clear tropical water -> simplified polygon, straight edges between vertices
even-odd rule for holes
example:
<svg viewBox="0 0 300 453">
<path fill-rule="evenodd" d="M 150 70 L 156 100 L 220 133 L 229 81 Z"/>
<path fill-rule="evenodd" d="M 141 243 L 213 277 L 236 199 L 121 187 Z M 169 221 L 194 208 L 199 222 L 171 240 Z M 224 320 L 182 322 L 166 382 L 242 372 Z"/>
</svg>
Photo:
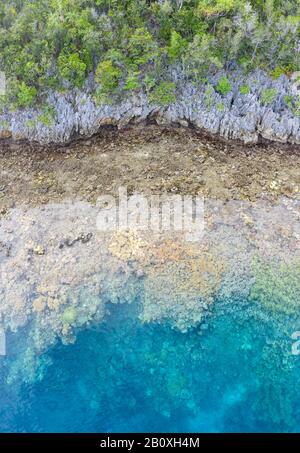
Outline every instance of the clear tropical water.
<svg viewBox="0 0 300 453">
<path fill-rule="evenodd" d="M 2 391 L 0 417 L 0 431 L 33 432 L 181 432 L 300 431 L 300 356 L 291 355 L 291 332 L 297 329 L 297 319 L 281 315 L 266 313 L 246 301 L 232 301 L 232 307 L 217 301 L 215 307 L 206 324 L 187 333 L 181 333 L 163 324 L 142 325 L 138 320 L 136 306 L 124 304 L 112 307 L 111 313 L 103 324 L 78 332 L 76 343 L 67 346 L 58 344 L 46 353 L 51 362 L 45 367 L 43 378 L 31 383 L 7 384 L 5 380 L 10 363 L 15 358 L 13 353 L 1 359 L 1 383 Z M 17 351 L 23 336 L 19 334 L 10 336 L 8 340 L 8 351 Z"/>
</svg>

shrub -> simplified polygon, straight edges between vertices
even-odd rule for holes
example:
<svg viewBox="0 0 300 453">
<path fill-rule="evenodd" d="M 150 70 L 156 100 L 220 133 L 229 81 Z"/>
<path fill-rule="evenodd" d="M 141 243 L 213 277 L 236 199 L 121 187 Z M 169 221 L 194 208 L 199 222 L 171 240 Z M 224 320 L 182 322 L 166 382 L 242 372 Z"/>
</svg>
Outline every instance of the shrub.
<svg viewBox="0 0 300 453">
<path fill-rule="evenodd" d="M 286 104 L 294 115 L 296 116 L 300 116 L 300 97 L 298 96 L 296 96 L 286 95 L 284 98 Z"/>
<path fill-rule="evenodd" d="M 216 44 L 216 41 L 213 36 L 207 33 L 197 33 L 193 38 L 192 42 L 189 43 L 183 58 L 184 65 L 188 74 L 195 80 L 199 80 L 204 78 L 210 70 L 215 70 L 223 67 L 222 55 Z"/>
<path fill-rule="evenodd" d="M 158 49 L 156 44 L 151 34 L 143 27 L 136 29 L 129 39 L 128 48 L 128 55 L 130 62 L 137 67 L 141 65 L 145 64 L 154 59 L 158 56 Z"/>
<path fill-rule="evenodd" d="M 250 93 L 250 88 L 246 85 L 242 85 L 244 86 L 241 86 L 239 90 L 242 95 L 246 95 Z"/>
<path fill-rule="evenodd" d="M 230 92 L 232 88 L 230 83 L 227 77 L 226 76 L 222 76 L 219 80 L 216 86 L 216 90 L 222 95 L 226 95 Z"/>
<path fill-rule="evenodd" d="M 21 83 L 18 88 L 18 95 L 17 93 L 18 105 L 21 107 L 28 107 L 32 105 L 37 95 L 37 91 L 35 87 L 31 87 L 25 84 L 25 82 L 21 82 Z"/>
<path fill-rule="evenodd" d="M 274 88 L 270 88 L 262 90 L 261 95 L 261 100 L 264 105 L 268 105 L 272 103 L 276 98 L 277 94 L 277 90 Z"/>
<path fill-rule="evenodd" d="M 49 105 L 45 105 L 42 110 L 42 114 L 38 116 L 38 121 L 40 121 L 43 125 L 47 126 L 51 126 L 53 124 L 55 117 L 56 113 L 54 107 L 53 107 Z"/>
<path fill-rule="evenodd" d="M 212 16 L 220 14 L 224 14 L 230 12 L 235 9 L 235 8 L 237 4 L 236 0 L 217 0 L 215 1 L 200 1 L 198 7 L 198 14 L 206 16 Z"/>
<path fill-rule="evenodd" d="M 175 102 L 176 100 L 175 91 L 176 87 L 174 83 L 170 82 L 162 82 L 150 93 L 149 98 L 150 102 L 163 106 L 166 106 Z"/>
<path fill-rule="evenodd" d="M 104 60 L 98 64 L 96 71 L 96 76 L 95 78 L 97 83 L 101 84 L 101 92 L 108 93 L 112 91 L 115 91 L 119 84 L 122 75 L 122 71 L 110 60 Z"/>
<path fill-rule="evenodd" d="M 140 88 L 140 83 L 139 78 L 140 72 L 138 71 L 134 72 L 130 72 L 127 77 L 124 87 L 125 90 L 131 91 L 136 90 Z"/>
<path fill-rule="evenodd" d="M 172 30 L 171 34 L 170 43 L 167 50 L 168 51 L 168 55 L 172 62 L 173 61 L 174 61 L 183 55 L 187 45 L 187 40 L 183 39 L 181 35 L 174 30 Z"/>
<path fill-rule="evenodd" d="M 282 75 L 286 73 L 286 72 L 285 68 L 281 67 L 282 66 L 278 66 L 274 68 L 275 69 L 271 71 L 271 76 L 273 79 L 277 79 Z"/>
<path fill-rule="evenodd" d="M 57 64 L 59 73 L 62 78 L 69 81 L 73 86 L 77 87 L 81 87 L 83 84 L 85 79 L 87 66 L 81 59 L 78 53 L 65 54 L 64 52 L 59 55 Z"/>
<path fill-rule="evenodd" d="M 147 91 L 148 92 L 152 90 L 155 87 L 156 83 L 155 77 L 154 75 L 150 73 L 145 76 L 143 82 Z"/>
</svg>

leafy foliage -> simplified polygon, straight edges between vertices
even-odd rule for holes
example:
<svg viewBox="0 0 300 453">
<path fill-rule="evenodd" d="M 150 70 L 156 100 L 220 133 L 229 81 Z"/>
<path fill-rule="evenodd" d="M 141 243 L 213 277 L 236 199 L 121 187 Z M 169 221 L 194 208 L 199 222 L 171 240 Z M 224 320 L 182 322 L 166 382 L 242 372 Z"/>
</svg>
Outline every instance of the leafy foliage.
<svg viewBox="0 0 300 453">
<path fill-rule="evenodd" d="M 46 126 L 50 126 L 53 124 L 56 114 L 55 109 L 47 104 L 45 104 L 42 109 L 42 113 L 39 115 L 38 120 L 41 123 Z"/>
<path fill-rule="evenodd" d="M 19 90 L 17 95 L 18 97 L 18 101 L 19 105 L 23 107 L 27 107 L 31 105 L 33 100 L 36 96 L 37 92 L 36 88 L 32 87 L 26 85 L 25 82 L 21 82 L 19 86 Z"/>
<path fill-rule="evenodd" d="M 110 60 L 105 60 L 98 64 L 96 71 L 96 80 L 101 86 L 103 90 L 108 91 L 112 91 L 116 89 L 119 83 L 120 78 L 122 73 L 118 67 L 114 65 L 114 63 Z"/>
<path fill-rule="evenodd" d="M 153 91 L 150 96 L 150 101 L 159 105 L 165 106 L 175 102 L 176 99 L 175 94 L 175 84 L 171 82 L 161 82 Z"/>
<path fill-rule="evenodd" d="M 61 53 L 58 58 L 57 63 L 57 68 L 60 76 L 71 83 L 76 87 L 81 87 L 84 81 L 86 72 L 86 64 L 81 59 L 78 53 L 74 53 L 70 54 Z"/>
<path fill-rule="evenodd" d="M 242 95 L 246 95 L 250 93 L 250 89 L 247 85 L 243 85 L 239 88 L 241 89 L 239 90 Z"/>
<path fill-rule="evenodd" d="M 293 115 L 300 117 L 300 97 L 298 96 L 286 95 L 284 99 L 287 105 L 290 109 L 292 111 Z"/>
<path fill-rule="evenodd" d="M 261 99 L 263 104 L 268 105 L 272 103 L 275 99 L 277 95 L 277 90 L 274 88 L 267 88 L 269 89 L 264 89 L 261 94 Z"/>
<path fill-rule="evenodd" d="M 26 107 L 35 102 L 42 102 L 43 96 L 49 88 L 64 89 L 70 87 L 81 89 L 90 73 L 95 76 L 96 83 L 95 90 L 107 96 L 117 92 L 128 92 L 142 87 L 156 96 L 162 80 L 166 80 L 169 66 L 178 63 L 192 80 L 199 81 L 210 71 L 228 67 L 233 61 L 248 71 L 258 66 L 270 72 L 274 78 L 299 70 L 300 6 L 297 0 L 127 0 L 121 2 L 117 0 L 7 0 L 0 3 L 0 70 L 5 71 L 8 82 L 8 94 L 7 101 L 21 107 Z M 226 91 L 225 83 L 220 92 Z"/>
<path fill-rule="evenodd" d="M 218 81 L 216 88 L 217 92 L 218 92 L 223 95 L 224 95 L 228 94 L 231 90 L 231 85 L 227 77 L 226 76 L 222 76 Z"/>
</svg>

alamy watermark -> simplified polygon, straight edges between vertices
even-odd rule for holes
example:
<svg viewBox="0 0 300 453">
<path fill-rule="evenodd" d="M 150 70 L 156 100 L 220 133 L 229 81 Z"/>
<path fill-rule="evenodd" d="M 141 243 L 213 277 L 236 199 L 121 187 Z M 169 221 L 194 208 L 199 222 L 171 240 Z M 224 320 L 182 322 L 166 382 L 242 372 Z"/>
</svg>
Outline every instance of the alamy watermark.
<svg viewBox="0 0 300 453">
<path fill-rule="evenodd" d="M 170 194 L 152 195 L 148 197 L 142 194 L 135 193 L 128 197 L 126 186 L 118 188 L 118 199 L 111 195 L 104 195 L 99 197 L 97 201 L 97 206 L 99 210 L 97 217 L 97 230 L 106 232 L 118 230 L 126 230 L 131 229 L 136 230 L 156 232 L 158 233 L 170 231 L 182 232 L 187 241 L 200 241 L 204 233 L 204 198 L 197 196 Z"/>
</svg>

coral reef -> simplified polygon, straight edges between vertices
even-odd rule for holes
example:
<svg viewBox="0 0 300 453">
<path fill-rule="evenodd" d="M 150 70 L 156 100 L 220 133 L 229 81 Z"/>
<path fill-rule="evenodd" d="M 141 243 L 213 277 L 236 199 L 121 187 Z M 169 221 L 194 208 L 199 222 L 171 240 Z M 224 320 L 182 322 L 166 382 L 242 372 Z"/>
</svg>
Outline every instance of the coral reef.
<svg viewBox="0 0 300 453">
<path fill-rule="evenodd" d="M 298 306 L 299 266 L 295 264 L 299 258 L 299 212 L 297 200 L 283 198 L 275 204 L 260 201 L 256 203 L 232 201 L 224 204 L 213 200 L 207 200 L 205 210 L 207 221 L 205 235 L 202 242 L 185 242 L 183 233 L 167 232 L 156 234 L 138 231 L 118 231 L 107 234 L 100 233 L 96 228 L 97 207 L 86 202 L 47 205 L 42 208 L 15 208 L 2 218 L 0 227 L 2 246 L 0 255 L 1 275 L 0 308 L 2 323 L 6 329 L 15 330 L 30 323 L 35 327 L 28 332 L 32 348 L 41 351 L 59 337 L 65 342 L 73 341 L 77 328 L 104 318 L 107 303 L 140 302 L 140 317 L 145 322 L 166 320 L 173 326 L 185 331 L 202 322 L 211 310 L 213 300 L 222 299 L 227 301 L 250 297 L 268 308 L 294 313 Z M 276 259 L 276 266 L 260 265 L 252 266 L 253 259 L 258 256 L 270 262 Z M 89 241 L 74 240 L 89 236 Z M 60 245 L 69 242 L 72 246 Z"/>
<path fill-rule="evenodd" d="M 114 234 L 112 239 L 109 245 L 109 250 L 111 254 L 121 260 L 125 261 L 129 261 L 133 260 L 140 261 L 144 259 L 147 254 L 147 242 L 142 239 L 135 231 L 124 231 L 120 230 Z"/>
<path fill-rule="evenodd" d="M 278 311 L 288 314 L 295 314 L 299 310 L 300 292 L 300 262 L 298 257 L 297 259 L 288 263 L 284 262 L 269 262 L 258 260 L 254 260 L 253 267 L 253 272 L 255 280 L 250 292 L 250 299 L 259 301 L 262 304 L 266 306 L 269 310 Z"/>
<path fill-rule="evenodd" d="M 274 145 L 266 146 L 261 154 L 258 146 L 251 149 L 212 141 L 200 142 L 198 135 L 152 126 L 143 131 L 141 127 L 128 132 L 127 141 L 122 134 L 108 134 L 107 140 L 94 139 L 51 154 L 39 147 L 40 154 L 37 160 L 34 146 L 30 152 L 29 145 L 11 145 L 0 155 L 2 167 L 0 186 L 0 307 L 1 327 L 14 332 L 25 328 L 23 357 L 28 357 L 28 375 L 43 373 L 38 358 L 51 345 L 59 340 L 65 343 L 74 342 L 79 329 L 103 321 L 106 315 L 114 311 L 112 304 L 132 304 L 144 324 L 166 323 L 179 331 L 197 330 L 202 337 L 209 328 L 211 316 L 217 306 L 233 316 L 251 303 L 253 317 L 267 321 L 270 316 L 277 318 L 287 314 L 292 317 L 298 312 L 300 235 L 300 217 L 298 155 L 295 149 L 285 153 Z M 158 192 L 204 195 L 204 237 L 198 242 L 188 242 L 183 231 L 119 230 L 104 233 L 97 230 L 98 196 L 104 193 L 115 193 L 119 184 L 128 185 L 128 193 L 136 193 L 138 189 L 147 196 Z M 27 368 L 21 363 L 15 366 L 11 376 L 16 376 Z M 249 351 L 249 341 L 245 340 L 244 350 Z M 258 264 L 253 267 L 255 257 Z"/>
<path fill-rule="evenodd" d="M 222 262 L 209 253 L 202 252 L 200 246 L 197 256 L 191 257 L 174 262 L 168 258 L 164 264 L 151 266 L 146 272 L 142 301 L 143 310 L 141 314 L 141 318 L 144 322 L 159 321 L 163 320 L 171 323 L 182 331 L 185 331 L 199 323 L 212 302 L 220 285 L 222 273 L 224 269 Z"/>
</svg>

